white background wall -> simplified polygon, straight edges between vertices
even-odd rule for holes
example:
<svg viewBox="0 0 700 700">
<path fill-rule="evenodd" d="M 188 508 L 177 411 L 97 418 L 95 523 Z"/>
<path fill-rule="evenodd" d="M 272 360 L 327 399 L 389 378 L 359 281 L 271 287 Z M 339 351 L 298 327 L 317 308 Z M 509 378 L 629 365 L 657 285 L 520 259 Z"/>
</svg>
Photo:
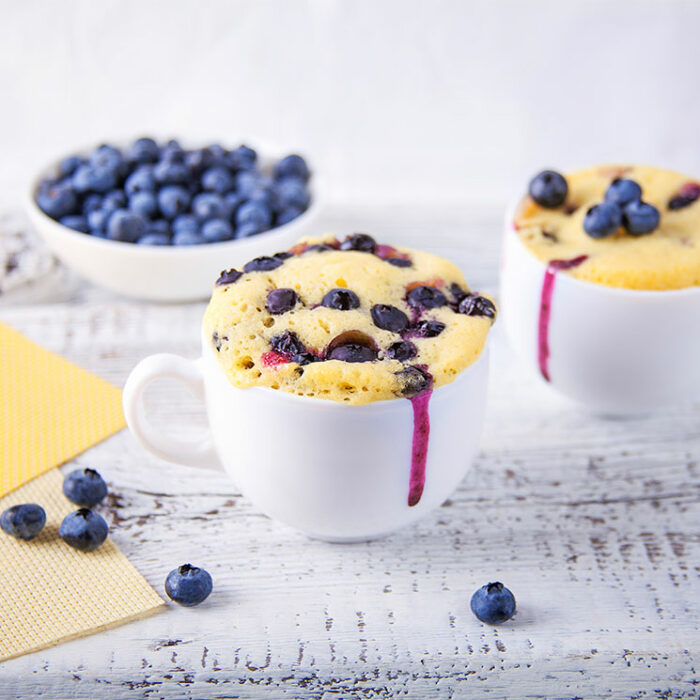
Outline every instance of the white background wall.
<svg viewBox="0 0 700 700">
<path fill-rule="evenodd" d="M 397 204 L 500 203 L 540 166 L 565 167 L 603 161 L 655 162 L 700 175 L 700 3 L 689 0 L 585 1 L 325 0 L 0 0 L 0 136 L 2 143 L 0 182 L 5 196 L 16 195 L 34 166 L 49 156 L 88 142 L 132 134 L 209 136 L 235 143 L 242 138 L 261 139 L 311 154 L 336 200 L 391 202 Z"/>
</svg>

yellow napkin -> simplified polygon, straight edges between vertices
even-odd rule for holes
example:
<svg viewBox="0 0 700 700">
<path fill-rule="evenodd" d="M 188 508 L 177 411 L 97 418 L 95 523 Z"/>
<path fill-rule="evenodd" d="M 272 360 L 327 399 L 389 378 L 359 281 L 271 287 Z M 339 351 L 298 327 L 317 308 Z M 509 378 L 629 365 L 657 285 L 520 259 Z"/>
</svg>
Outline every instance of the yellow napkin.
<svg viewBox="0 0 700 700">
<path fill-rule="evenodd" d="M 0 499 L 0 511 L 19 503 L 39 503 L 47 512 L 47 522 L 42 531 L 35 539 L 27 542 L 13 538 L 0 531 L 0 569 L 3 573 L 0 588 L 0 661 L 43 648 L 70 638 L 101 630 L 152 613 L 163 605 L 163 601 L 109 539 L 95 551 L 86 553 L 72 549 L 58 537 L 58 528 L 64 516 L 77 508 L 62 495 L 62 476 L 58 469 L 54 469 Z"/>
<path fill-rule="evenodd" d="M 118 388 L 32 342 L 5 324 L 0 323 L 0 460 L 0 497 L 47 470 L 61 464 L 125 426 L 121 405 L 121 393 Z"/>
</svg>

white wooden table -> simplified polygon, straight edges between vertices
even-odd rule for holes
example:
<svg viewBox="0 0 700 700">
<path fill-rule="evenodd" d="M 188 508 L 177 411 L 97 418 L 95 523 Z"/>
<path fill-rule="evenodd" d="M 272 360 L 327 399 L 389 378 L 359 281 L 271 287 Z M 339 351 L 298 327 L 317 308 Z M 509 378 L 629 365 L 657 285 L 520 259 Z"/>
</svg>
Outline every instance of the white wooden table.
<svg viewBox="0 0 700 700">
<path fill-rule="evenodd" d="M 587 414 L 554 395 L 535 378 L 522 373 L 496 326 L 487 419 L 481 455 L 453 498 L 419 524 L 378 542 L 341 546 L 312 541 L 256 513 L 225 475 L 173 466 L 147 455 L 125 431 L 81 456 L 74 463 L 98 468 L 112 488 L 106 512 L 115 541 L 158 591 L 168 570 L 189 560 L 210 570 L 216 585 L 210 600 L 194 610 L 173 606 L 151 618 L 0 664 L 1 698 L 371 698 L 692 698 L 700 691 L 700 631 L 700 403 L 637 419 L 607 421 Z M 139 358 L 161 350 L 196 356 L 202 304 L 161 306 L 129 302 L 85 286 L 69 285 L 43 302 L 35 289 L 29 305 L 0 306 L 0 318 L 42 344 L 121 386 Z M 447 255 L 464 265 L 473 288 L 496 290 L 499 228 L 498 214 L 360 210 L 335 212 L 326 219 L 329 228 L 342 232 L 364 229 L 383 239 L 416 244 Z M 468 608 L 471 592 L 490 580 L 503 580 L 519 600 L 516 619 L 496 629 L 479 624 Z M 178 387 L 164 383 L 151 391 L 164 425 L 193 434 L 204 425 L 201 408 Z"/>
</svg>

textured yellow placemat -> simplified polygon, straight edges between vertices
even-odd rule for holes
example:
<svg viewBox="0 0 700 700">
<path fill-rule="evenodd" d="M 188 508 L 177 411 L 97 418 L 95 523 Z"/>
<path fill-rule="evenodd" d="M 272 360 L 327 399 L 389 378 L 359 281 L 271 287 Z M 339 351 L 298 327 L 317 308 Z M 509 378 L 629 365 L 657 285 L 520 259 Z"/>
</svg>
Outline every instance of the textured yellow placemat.
<svg viewBox="0 0 700 700">
<path fill-rule="evenodd" d="M 121 393 L 118 388 L 32 342 L 7 325 L 0 323 L 0 497 L 41 473 L 66 461 L 125 426 L 121 405 Z"/>
<path fill-rule="evenodd" d="M 43 648 L 70 638 L 98 631 L 152 613 L 163 605 L 163 601 L 109 538 L 98 550 L 86 553 L 72 549 L 58 537 L 58 528 L 64 516 L 76 508 L 62 494 L 62 474 L 54 468 L 0 500 L 0 511 L 19 503 L 39 503 L 47 512 L 47 522 L 41 533 L 33 540 L 27 542 L 13 538 L 0 531 L 0 661 Z"/>
</svg>

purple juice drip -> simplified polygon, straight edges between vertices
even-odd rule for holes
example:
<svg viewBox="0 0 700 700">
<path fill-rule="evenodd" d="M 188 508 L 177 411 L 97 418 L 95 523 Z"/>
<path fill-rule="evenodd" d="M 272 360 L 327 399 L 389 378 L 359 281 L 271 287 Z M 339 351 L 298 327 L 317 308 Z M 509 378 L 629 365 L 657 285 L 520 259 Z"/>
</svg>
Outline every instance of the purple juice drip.
<svg viewBox="0 0 700 700">
<path fill-rule="evenodd" d="M 429 404 L 432 388 L 422 393 L 410 398 L 413 410 L 413 424 L 412 455 L 408 502 L 409 507 L 414 506 L 420 501 L 424 488 L 425 483 L 426 463 L 429 443 L 430 427 Z"/>
<path fill-rule="evenodd" d="M 549 262 L 543 279 L 538 326 L 538 360 L 540 372 L 546 381 L 550 381 L 548 364 L 550 353 L 548 335 L 552 300 L 556 277 L 556 273 L 560 270 L 566 270 L 576 267 L 584 262 L 588 258 L 587 254 L 568 260 L 553 260 Z"/>
</svg>

